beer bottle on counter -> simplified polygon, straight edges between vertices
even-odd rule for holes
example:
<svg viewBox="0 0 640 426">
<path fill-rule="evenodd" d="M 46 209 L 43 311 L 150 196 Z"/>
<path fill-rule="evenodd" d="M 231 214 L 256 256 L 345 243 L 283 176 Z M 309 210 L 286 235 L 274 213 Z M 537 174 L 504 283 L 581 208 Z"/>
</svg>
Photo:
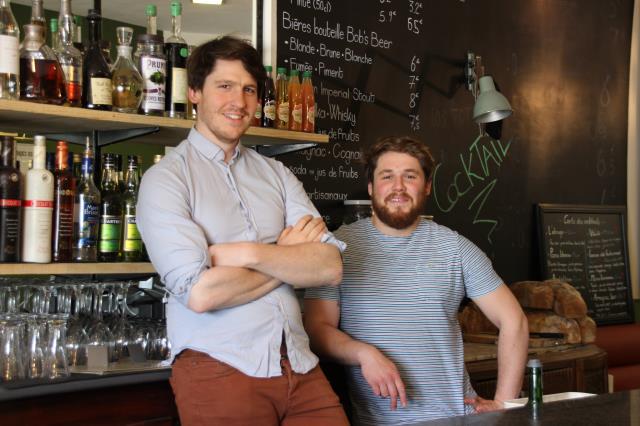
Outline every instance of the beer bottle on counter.
<svg viewBox="0 0 640 426">
<path fill-rule="evenodd" d="M 261 127 L 271 128 L 275 126 L 276 114 L 276 94 L 275 87 L 272 76 L 272 67 L 268 65 L 265 68 L 267 77 L 264 83 L 261 102 L 262 106 L 262 110 Z"/>
<path fill-rule="evenodd" d="M 531 419 L 538 420 L 541 415 L 543 400 L 542 368 L 542 362 L 538 359 L 530 359 L 527 363 L 527 368 L 529 375 L 529 393 L 527 405 L 531 411 Z"/>
<path fill-rule="evenodd" d="M 15 159 L 16 151 L 15 141 L 13 137 L 7 136 L 0 136 L 0 262 L 18 262 L 20 258 L 21 214 L 21 196 L 20 192 L 21 184 L 21 174 L 17 168 Z"/>
<path fill-rule="evenodd" d="M 288 122 L 289 120 L 289 107 L 288 84 L 286 72 L 286 68 L 282 67 L 277 68 L 276 85 L 276 124 L 275 126 L 277 129 L 288 130 L 289 126 Z"/>
<path fill-rule="evenodd" d="M 123 211 L 122 199 L 118 183 L 117 172 L 114 154 L 105 154 L 103 158 L 102 189 L 100 209 L 100 227 L 98 249 L 98 257 L 101 262 L 114 262 L 120 260 L 120 246 L 122 230 L 122 209 Z"/>
<path fill-rule="evenodd" d="M 290 113 L 289 118 L 289 130 L 296 131 L 302 131 L 302 118 L 303 112 L 301 87 L 298 70 L 291 70 L 290 73 L 288 88 L 289 104 L 289 109 Z"/>
<path fill-rule="evenodd" d="M 54 177 L 54 208 L 53 219 L 52 258 L 53 262 L 68 262 L 72 261 L 74 208 L 74 183 L 72 175 L 68 165 L 68 147 L 66 142 L 58 140 L 56 148 L 56 157 Z"/>
<path fill-rule="evenodd" d="M 75 196 L 74 215 L 73 260 L 80 262 L 95 262 L 97 259 L 97 245 L 100 215 L 100 193 L 95 184 L 93 178 L 94 159 L 89 137 L 87 137 L 85 149 L 82 164 L 82 175 L 78 183 Z"/>
<path fill-rule="evenodd" d="M 46 146 L 46 137 L 37 134 L 34 138 L 33 159 L 33 168 L 27 172 L 25 182 L 25 193 L 22 205 L 23 209 L 22 244 L 22 254 L 21 258 L 23 262 L 46 263 L 51 262 L 51 247 L 53 200 L 54 185 L 52 173 L 45 168 Z"/>
</svg>

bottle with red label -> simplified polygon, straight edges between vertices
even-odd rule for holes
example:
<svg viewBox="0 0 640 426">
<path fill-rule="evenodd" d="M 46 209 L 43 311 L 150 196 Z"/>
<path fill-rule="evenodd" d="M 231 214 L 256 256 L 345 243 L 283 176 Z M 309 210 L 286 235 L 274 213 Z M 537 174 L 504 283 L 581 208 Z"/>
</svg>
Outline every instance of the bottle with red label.
<svg viewBox="0 0 640 426">
<path fill-rule="evenodd" d="M 21 184 L 21 175 L 16 166 L 15 157 L 16 151 L 14 138 L 9 136 L 0 136 L 0 262 L 18 262 L 20 257 L 21 203 L 21 196 L 20 192 Z"/>
<path fill-rule="evenodd" d="M 23 262 L 46 263 L 51 262 L 51 243 L 54 185 L 53 174 L 45 168 L 46 148 L 46 136 L 34 135 L 33 168 L 27 172 L 25 182 L 25 192 L 22 205 L 23 211 L 22 238 L 22 254 L 21 258 Z"/>
<path fill-rule="evenodd" d="M 311 71 L 304 71 L 301 85 L 302 99 L 302 132 L 314 133 L 315 129 L 315 105 L 314 90 L 311 78 Z"/>
<path fill-rule="evenodd" d="M 299 70 L 291 70 L 290 73 L 288 88 L 290 113 L 289 120 L 289 130 L 298 131 L 302 131 L 302 95 L 299 77 Z"/>
</svg>

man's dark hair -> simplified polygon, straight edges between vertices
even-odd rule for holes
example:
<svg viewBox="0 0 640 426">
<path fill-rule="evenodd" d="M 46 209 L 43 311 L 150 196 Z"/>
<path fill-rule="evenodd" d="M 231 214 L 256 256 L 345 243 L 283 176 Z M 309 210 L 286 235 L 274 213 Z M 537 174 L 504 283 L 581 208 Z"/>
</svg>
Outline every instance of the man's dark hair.
<svg viewBox="0 0 640 426">
<path fill-rule="evenodd" d="M 365 171 L 369 183 L 373 183 L 374 172 L 377 166 L 377 163 L 380 156 L 388 152 L 394 152 L 407 154 L 417 159 L 424 173 L 426 181 L 429 182 L 432 178 L 433 171 L 435 167 L 435 162 L 428 147 L 423 143 L 409 136 L 391 136 L 378 139 L 369 149 L 365 154 Z"/>
<path fill-rule="evenodd" d="M 187 61 L 188 83 L 189 87 L 195 90 L 202 90 L 206 78 L 213 70 L 218 59 L 225 60 L 241 60 L 245 69 L 256 81 L 259 88 L 267 76 L 262 63 L 260 55 L 254 47 L 247 41 L 231 36 L 223 36 L 207 42 L 195 48 Z"/>
</svg>

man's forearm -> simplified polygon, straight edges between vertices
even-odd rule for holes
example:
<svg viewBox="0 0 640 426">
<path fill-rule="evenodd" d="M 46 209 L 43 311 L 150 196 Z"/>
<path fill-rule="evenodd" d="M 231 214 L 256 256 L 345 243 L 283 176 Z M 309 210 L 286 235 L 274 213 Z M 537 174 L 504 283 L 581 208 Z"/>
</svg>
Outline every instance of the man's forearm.
<svg viewBox="0 0 640 426">
<path fill-rule="evenodd" d="M 197 312 L 203 312 L 237 306 L 256 300 L 276 288 L 281 284 L 280 280 L 246 268 L 217 266 L 209 269 L 203 273 L 198 281 L 192 288 L 187 307 Z"/>
<path fill-rule="evenodd" d="M 524 370 L 524 366 L 526 362 L 528 350 L 528 328 L 526 316 L 522 315 L 518 320 L 507 324 L 500 328 L 498 348 L 498 380 L 494 399 L 501 402 L 510 399 L 517 398 L 521 389 Z"/>
<path fill-rule="evenodd" d="M 359 355 L 367 344 L 354 339 L 350 336 L 339 329 L 328 324 L 311 324 L 305 321 L 305 329 L 310 337 L 311 347 L 314 353 L 332 360 L 340 364 L 356 366 L 360 366 Z"/>
<path fill-rule="evenodd" d="M 211 246 L 210 251 L 213 264 L 248 268 L 273 277 L 297 287 L 310 287 L 324 285 L 338 285 L 342 278 L 342 262 L 339 250 L 331 244 L 314 242 L 289 245 L 253 243 L 235 243 Z"/>
</svg>

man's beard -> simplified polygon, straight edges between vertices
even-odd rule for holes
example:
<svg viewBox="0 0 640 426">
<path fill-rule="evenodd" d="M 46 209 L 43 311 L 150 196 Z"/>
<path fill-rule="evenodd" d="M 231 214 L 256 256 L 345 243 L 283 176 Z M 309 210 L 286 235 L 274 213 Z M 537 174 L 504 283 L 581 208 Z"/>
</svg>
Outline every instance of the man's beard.
<svg viewBox="0 0 640 426">
<path fill-rule="evenodd" d="M 416 200 L 412 208 L 407 212 L 397 211 L 393 212 L 383 203 L 374 197 L 372 200 L 372 206 L 375 216 L 383 223 L 395 229 L 400 230 L 407 228 L 414 224 L 423 210 L 426 198 L 426 195 L 420 194 Z M 385 202 L 395 196 L 400 195 L 410 198 L 408 194 L 404 193 L 394 193 L 386 197 Z"/>
</svg>

